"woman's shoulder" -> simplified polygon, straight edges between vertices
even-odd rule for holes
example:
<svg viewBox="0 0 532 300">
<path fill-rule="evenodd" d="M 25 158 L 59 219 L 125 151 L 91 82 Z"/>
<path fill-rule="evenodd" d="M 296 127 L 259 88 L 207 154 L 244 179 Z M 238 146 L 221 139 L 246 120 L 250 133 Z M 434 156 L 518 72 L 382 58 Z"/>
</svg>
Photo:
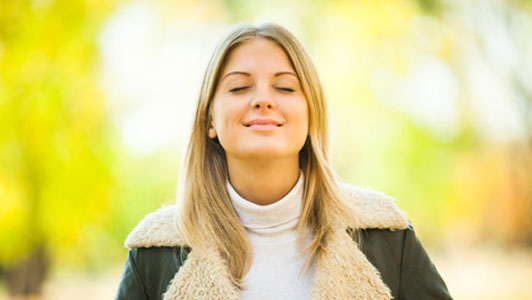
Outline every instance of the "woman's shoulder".
<svg viewBox="0 0 532 300">
<path fill-rule="evenodd" d="M 148 214 L 139 222 L 129 234 L 125 242 L 125 246 L 130 249 L 135 248 L 164 247 L 185 246 L 183 240 L 178 233 L 175 223 L 175 215 L 177 208 L 175 204 L 171 205 L 165 205 L 155 211 Z"/>
<path fill-rule="evenodd" d="M 397 206 L 395 198 L 388 195 L 383 192 L 366 187 L 356 186 L 346 183 L 341 183 L 340 187 L 345 197 L 347 202 L 352 208 L 354 217 L 347 220 L 345 226 L 350 228 L 365 229 L 405 229 L 409 227 L 409 222 L 405 213 Z"/>
<path fill-rule="evenodd" d="M 344 221 L 342 225 L 348 228 L 365 229 L 406 229 L 409 224 L 406 214 L 395 204 L 396 199 L 382 192 L 370 188 L 341 183 L 340 188 L 345 197 L 347 202 L 353 210 L 352 216 L 354 217 Z M 125 242 L 125 247 L 131 248 L 165 247 L 186 246 L 183 240 L 178 233 L 175 223 L 175 216 L 177 209 L 176 204 L 163 206 L 157 210 L 146 215 L 135 227 L 128 236 Z"/>
</svg>

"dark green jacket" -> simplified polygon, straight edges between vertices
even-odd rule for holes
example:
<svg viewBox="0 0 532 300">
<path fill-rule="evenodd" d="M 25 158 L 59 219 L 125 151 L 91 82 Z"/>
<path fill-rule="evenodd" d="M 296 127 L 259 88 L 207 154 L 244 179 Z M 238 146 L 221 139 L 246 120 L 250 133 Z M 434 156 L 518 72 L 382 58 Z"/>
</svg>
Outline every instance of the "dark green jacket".
<svg viewBox="0 0 532 300">
<path fill-rule="evenodd" d="M 390 199 L 381 194 L 357 193 L 357 200 L 361 213 L 354 227 L 359 228 L 361 240 L 360 246 L 353 240 L 349 230 L 339 230 L 333 233 L 328 243 L 330 251 L 328 255 L 318 264 L 311 299 L 405 299 L 451 299 L 445 284 L 404 215 Z M 149 299 L 238 299 L 238 292 L 230 283 L 229 276 L 220 256 L 214 251 L 209 255 L 196 253 L 180 243 L 179 236 L 172 232 L 173 207 L 167 207 L 147 216 L 130 235 L 126 243 L 130 247 L 116 299 L 142 300 Z"/>
</svg>

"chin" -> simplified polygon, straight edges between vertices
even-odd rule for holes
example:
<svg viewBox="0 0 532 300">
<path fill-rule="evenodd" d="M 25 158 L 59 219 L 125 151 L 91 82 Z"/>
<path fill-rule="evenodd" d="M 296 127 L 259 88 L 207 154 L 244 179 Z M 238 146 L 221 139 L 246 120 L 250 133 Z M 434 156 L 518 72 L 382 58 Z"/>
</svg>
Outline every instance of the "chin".
<svg viewBox="0 0 532 300">
<path fill-rule="evenodd" d="M 281 159 L 292 158 L 295 156 L 299 157 L 299 153 L 303 145 L 301 143 L 300 147 L 294 143 L 287 143 L 278 139 L 276 140 L 256 140 L 250 141 L 250 140 L 240 143 L 233 143 L 228 147 L 224 147 L 227 155 L 240 158 L 241 159 Z"/>
<path fill-rule="evenodd" d="M 277 147 L 251 147 L 244 150 L 238 151 L 240 153 L 233 153 L 237 156 L 247 159 L 267 159 L 286 158 L 294 155 L 298 155 L 299 151 L 291 151 Z"/>
<path fill-rule="evenodd" d="M 271 148 L 255 148 L 245 152 L 247 152 L 247 156 L 251 158 L 253 157 L 258 158 L 281 158 L 293 155 L 294 154 L 290 152 L 283 149 Z"/>
</svg>

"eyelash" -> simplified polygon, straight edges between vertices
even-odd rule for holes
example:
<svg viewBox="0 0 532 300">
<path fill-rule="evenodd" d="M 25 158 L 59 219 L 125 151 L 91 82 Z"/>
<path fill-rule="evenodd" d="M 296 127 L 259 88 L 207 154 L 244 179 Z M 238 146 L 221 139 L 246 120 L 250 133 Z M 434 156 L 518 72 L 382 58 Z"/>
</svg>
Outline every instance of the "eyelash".
<svg viewBox="0 0 532 300">
<path fill-rule="evenodd" d="M 250 87 L 237 87 L 239 88 L 234 88 L 229 90 L 229 92 L 233 92 L 231 93 L 242 91 L 249 88 Z"/>
<path fill-rule="evenodd" d="M 278 89 L 283 91 L 286 92 L 291 92 L 289 93 L 295 92 L 295 90 L 290 88 L 283 88 L 279 87 Z"/>
<path fill-rule="evenodd" d="M 247 89 L 250 87 L 237 87 L 239 88 L 234 88 L 229 90 L 229 92 L 235 93 L 236 92 L 242 91 Z M 287 92 L 291 93 L 295 91 L 296 90 L 289 88 L 285 88 L 279 87 L 276 89 L 278 89 L 284 92 Z"/>
</svg>

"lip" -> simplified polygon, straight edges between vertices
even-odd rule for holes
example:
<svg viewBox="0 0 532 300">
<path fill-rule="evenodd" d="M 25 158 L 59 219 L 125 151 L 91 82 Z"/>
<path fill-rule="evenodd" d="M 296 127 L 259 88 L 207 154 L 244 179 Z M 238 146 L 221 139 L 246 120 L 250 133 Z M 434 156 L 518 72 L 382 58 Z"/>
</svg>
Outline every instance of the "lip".
<svg viewBox="0 0 532 300">
<path fill-rule="evenodd" d="M 257 118 L 249 121 L 244 122 L 244 124 L 243 124 L 245 127 L 257 130 L 272 130 L 279 127 L 283 126 L 284 125 L 280 122 L 274 119 L 270 118 Z"/>
</svg>

